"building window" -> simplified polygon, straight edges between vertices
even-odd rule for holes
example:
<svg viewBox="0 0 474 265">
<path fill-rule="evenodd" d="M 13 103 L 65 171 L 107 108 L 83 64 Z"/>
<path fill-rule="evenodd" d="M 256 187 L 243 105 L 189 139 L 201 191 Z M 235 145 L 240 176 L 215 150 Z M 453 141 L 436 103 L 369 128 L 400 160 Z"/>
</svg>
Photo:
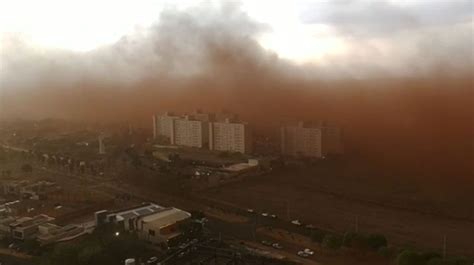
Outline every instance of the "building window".
<svg viewBox="0 0 474 265">
<path fill-rule="evenodd" d="M 151 229 L 149 229 L 149 235 L 151 236 L 155 236 L 155 231 Z"/>
</svg>

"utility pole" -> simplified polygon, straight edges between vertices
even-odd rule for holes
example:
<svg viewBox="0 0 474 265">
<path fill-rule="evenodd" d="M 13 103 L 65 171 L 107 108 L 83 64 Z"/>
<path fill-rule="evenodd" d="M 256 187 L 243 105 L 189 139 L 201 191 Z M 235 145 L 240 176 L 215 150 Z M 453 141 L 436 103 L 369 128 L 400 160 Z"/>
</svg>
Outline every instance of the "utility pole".
<svg viewBox="0 0 474 265">
<path fill-rule="evenodd" d="M 443 259 L 446 259 L 447 245 L 447 240 L 446 233 L 443 237 Z"/>
<path fill-rule="evenodd" d="M 356 215 L 355 220 L 355 232 L 358 233 L 359 229 L 359 222 L 358 215 Z"/>
</svg>

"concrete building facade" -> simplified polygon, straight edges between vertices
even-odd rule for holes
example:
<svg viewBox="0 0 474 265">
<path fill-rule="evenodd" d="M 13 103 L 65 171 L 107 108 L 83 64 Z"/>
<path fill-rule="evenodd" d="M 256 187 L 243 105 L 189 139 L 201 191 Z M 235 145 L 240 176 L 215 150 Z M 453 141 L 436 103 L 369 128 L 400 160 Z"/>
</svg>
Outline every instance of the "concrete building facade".
<svg viewBox="0 0 474 265">
<path fill-rule="evenodd" d="M 285 126 L 281 128 L 281 152 L 283 155 L 319 158 L 323 158 L 328 155 L 334 155 L 343 153 L 342 133 L 340 128 L 327 126 L 323 123 L 315 124 L 301 122 L 295 126 Z"/>
<path fill-rule="evenodd" d="M 155 140 L 158 136 L 163 136 L 171 140 L 172 136 L 173 136 L 174 120 L 179 119 L 180 117 L 169 112 L 164 113 L 166 114 L 160 115 L 154 115 L 152 119 L 153 121 L 153 136 Z"/>
<path fill-rule="evenodd" d="M 191 147 L 202 148 L 208 148 L 209 131 L 208 122 L 204 121 L 198 120 L 191 116 L 186 116 L 180 119 L 175 119 L 173 122 L 173 131 L 171 137 L 171 144 L 175 145 Z"/>
<path fill-rule="evenodd" d="M 252 152 L 252 135 L 249 125 L 245 123 L 237 121 L 237 115 L 230 113 L 220 113 L 216 114 L 210 113 L 204 113 L 200 111 L 196 111 L 190 115 L 178 116 L 168 113 L 161 116 L 153 116 L 153 132 L 154 138 L 160 136 L 164 136 L 168 138 L 170 144 L 174 145 L 208 149 L 212 150 L 233 152 L 248 153 Z"/>
<path fill-rule="evenodd" d="M 209 150 L 224 151 L 233 152 L 248 153 L 252 152 L 252 136 L 250 128 L 248 124 L 239 122 L 233 121 L 227 118 L 225 121 L 209 123 Z"/>
<path fill-rule="evenodd" d="M 115 212 L 101 211 L 95 213 L 96 225 L 99 226 L 106 223 L 114 223 L 122 225 L 125 230 L 135 232 L 139 238 L 149 241 L 156 244 L 164 243 L 166 244 L 181 234 L 180 224 L 186 222 L 191 219 L 191 214 L 185 211 L 172 207 L 164 207 L 150 203 Z"/>
</svg>

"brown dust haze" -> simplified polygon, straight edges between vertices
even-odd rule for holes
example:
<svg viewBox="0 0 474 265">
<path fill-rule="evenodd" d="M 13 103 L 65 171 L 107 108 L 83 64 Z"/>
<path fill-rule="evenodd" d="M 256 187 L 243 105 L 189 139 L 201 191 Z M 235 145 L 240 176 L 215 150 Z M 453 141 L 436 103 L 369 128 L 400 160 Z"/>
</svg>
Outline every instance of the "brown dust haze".
<svg viewBox="0 0 474 265">
<path fill-rule="evenodd" d="M 151 114 L 168 110 L 180 112 L 201 109 L 208 111 L 229 110 L 240 114 L 241 118 L 253 124 L 258 132 L 276 135 L 275 130 L 282 122 L 301 120 L 324 120 L 344 128 L 348 155 L 360 158 L 368 165 L 396 174 L 435 178 L 465 179 L 473 182 L 473 126 L 474 122 L 473 99 L 472 49 L 465 45 L 460 49 L 438 45 L 429 56 L 419 54 L 408 58 L 395 54 L 390 60 L 403 60 L 403 73 L 389 71 L 378 65 L 376 50 L 369 66 L 347 58 L 334 58 L 334 63 L 323 66 L 306 64 L 296 64 L 262 48 L 252 37 L 265 29 L 264 25 L 253 22 L 239 10 L 224 9 L 204 15 L 198 12 L 190 13 L 166 12 L 161 15 L 161 22 L 150 29 L 123 38 L 115 44 L 85 53 L 73 53 L 68 51 L 35 49 L 17 37 L 6 38 L 2 58 L 4 72 L 1 80 L 0 109 L 2 119 L 20 118 L 25 119 L 59 118 L 100 122 L 131 122 L 140 126 L 151 127 Z M 460 32 L 460 37 L 472 44 L 469 32 Z M 367 54 L 367 50 L 354 49 L 355 53 Z M 345 59 L 351 68 L 343 67 Z"/>
</svg>

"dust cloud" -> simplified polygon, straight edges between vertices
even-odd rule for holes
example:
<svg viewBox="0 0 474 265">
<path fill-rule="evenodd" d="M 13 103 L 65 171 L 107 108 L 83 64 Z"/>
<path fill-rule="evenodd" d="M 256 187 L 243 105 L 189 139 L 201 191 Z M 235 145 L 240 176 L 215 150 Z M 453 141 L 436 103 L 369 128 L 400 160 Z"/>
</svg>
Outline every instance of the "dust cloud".
<svg viewBox="0 0 474 265">
<path fill-rule="evenodd" d="M 239 113 L 241 117 L 254 125 L 258 133 L 274 133 L 277 126 L 282 122 L 306 119 L 317 120 L 323 119 L 344 128 L 348 155 L 360 158 L 395 174 L 410 174 L 435 178 L 449 176 L 473 179 L 473 96 L 472 51 L 471 24 L 453 36 L 453 45 L 439 44 L 428 52 L 425 47 L 418 47 L 417 53 L 394 50 L 392 56 L 379 55 L 368 45 L 357 44 L 352 47 L 353 56 L 326 58 L 330 63 L 324 65 L 296 64 L 262 48 L 253 37 L 266 30 L 266 26 L 255 22 L 237 8 L 225 6 L 216 10 L 190 9 L 182 12 L 167 10 L 161 14 L 159 23 L 148 29 L 140 29 L 114 44 L 83 53 L 34 47 L 18 36 L 4 36 L 2 40 L 0 87 L 0 114 L 3 119 L 21 118 L 26 119 L 58 118 L 99 122 L 130 122 L 150 128 L 150 118 L 153 113 L 169 110 L 188 111 L 198 108 L 208 111 L 230 110 Z M 419 44 L 439 38 L 436 34 L 427 33 Z"/>
</svg>

